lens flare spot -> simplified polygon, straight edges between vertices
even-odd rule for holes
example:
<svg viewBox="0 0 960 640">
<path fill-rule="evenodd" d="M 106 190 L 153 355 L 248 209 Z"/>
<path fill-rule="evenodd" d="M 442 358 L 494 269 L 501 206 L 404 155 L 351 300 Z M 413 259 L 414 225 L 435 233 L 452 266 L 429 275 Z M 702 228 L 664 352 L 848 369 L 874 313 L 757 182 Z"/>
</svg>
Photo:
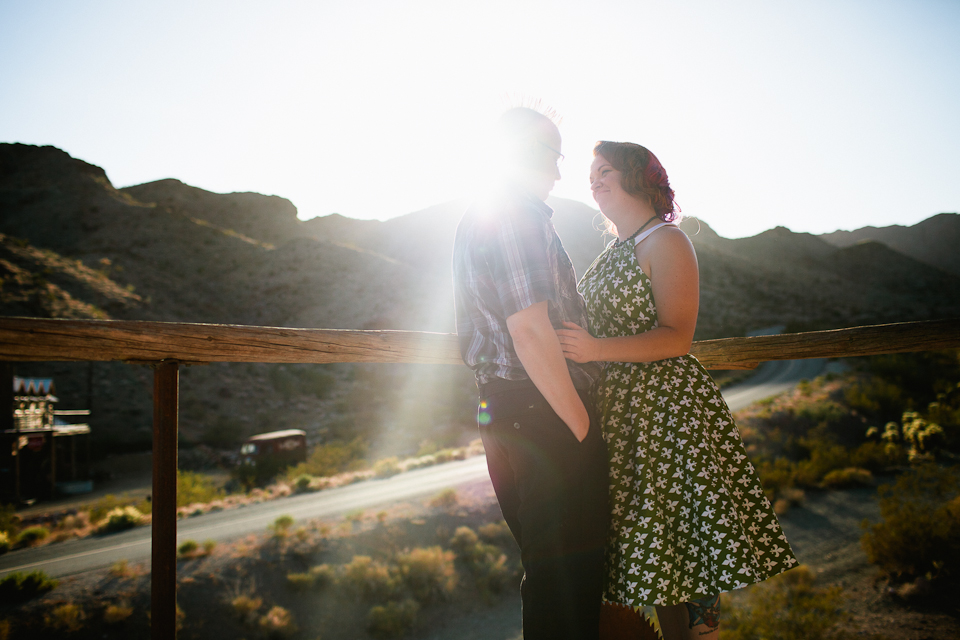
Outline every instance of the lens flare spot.
<svg viewBox="0 0 960 640">
<path fill-rule="evenodd" d="M 491 417 L 490 413 L 485 411 L 481 411 L 478 415 L 478 422 L 482 425 L 488 425 L 491 421 Z"/>
</svg>

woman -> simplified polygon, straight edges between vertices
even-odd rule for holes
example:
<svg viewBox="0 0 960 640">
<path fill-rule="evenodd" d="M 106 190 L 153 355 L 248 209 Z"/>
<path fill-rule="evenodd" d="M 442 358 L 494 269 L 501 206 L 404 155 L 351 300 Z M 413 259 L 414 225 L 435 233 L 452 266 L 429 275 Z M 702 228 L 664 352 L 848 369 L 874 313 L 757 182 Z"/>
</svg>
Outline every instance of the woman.
<svg viewBox="0 0 960 640">
<path fill-rule="evenodd" d="M 586 301 L 592 334 L 571 323 L 558 332 L 566 357 L 576 362 L 607 362 L 596 395 L 610 460 L 610 498 L 613 511 L 607 558 L 605 600 L 633 607 L 655 605 L 664 638 L 718 638 L 719 594 L 763 580 L 797 564 L 751 463 L 718 387 L 695 358 L 688 355 L 695 329 L 699 298 L 698 266 L 693 246 L 684 233 L 671 222 L 677 218 L 667 175 L 655 156 L 642 146 L 630 143 L 598 142 L 590 175 L 593 196 L 617 236 L 587 271 L 578 286 Z"/>
</svg>

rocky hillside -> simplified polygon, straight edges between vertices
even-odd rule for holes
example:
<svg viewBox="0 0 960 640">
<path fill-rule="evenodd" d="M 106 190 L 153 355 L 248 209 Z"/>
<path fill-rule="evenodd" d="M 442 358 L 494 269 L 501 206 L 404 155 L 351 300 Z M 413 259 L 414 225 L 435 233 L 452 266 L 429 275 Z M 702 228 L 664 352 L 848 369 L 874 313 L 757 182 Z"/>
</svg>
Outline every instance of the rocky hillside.
<svg viewBox="0 0 960 640">
<path fill-rule="evenodd" d="M 878 228 L 869 226 L 852 231 L 836 231 L 820 237 L 836 247 L 848 247 L 855 244 L 869 241 L 882 243 L 898 252 L 930 265 L 960 276 L 960 216 L 956 213 L 941 213 L 909 227 L 898 225 Z"/>
<path fill-rule="evenodd" d="M 378 328 L 453 331 L 451 246 L 464 202 L 449 202 L 383 222 L 354 220 L 336 214 L 300 222 L 293 204 L 283 198 L 252 193 L 214 194 L 171 179 L 120 189 L 113 188 L 103 170 L 53 148 L 0 143 L 0 314 L 54 317 L 88 317 L 341 328 Z M 949 268 L 951 229 L 957 229 L 956 216 L 936 216 L 937 233 L 922 235 L 912 226 L 903 233 L 922 240 L 855 243 L 832 233 L 827 239 L 777 228 L 751 238 L 732 240 L 719 237 L 705 223 L 685 222 L 699 255 L 703 291 L 697 337 L 718 337 L 776 324 L 805 329 L 960 315 L 960 277 Z M 245 435 L 277 428 L 305 428 L 314 442 L 366 433 L 383 452 L 409 451 L 426 437 L 442 444 L 470 435 L 472 378 L 464 368 L 424 367 L 219 365 L 186 369 L 183 375 L 182 421 L 184 441 L 231 447 Z M 93 425 L 104 450 L 150 446 L 150 371 L 124 364 L 22 364 L 18 373 L 54 375 L 64 407 L 94 409 Z M 580 202 L 551 198 L 555 225 L 580 274 L 604 246 L 598 212 Z M 929 251 L 915 250 L 915 242 L 930 242 Z"/>
</svg>

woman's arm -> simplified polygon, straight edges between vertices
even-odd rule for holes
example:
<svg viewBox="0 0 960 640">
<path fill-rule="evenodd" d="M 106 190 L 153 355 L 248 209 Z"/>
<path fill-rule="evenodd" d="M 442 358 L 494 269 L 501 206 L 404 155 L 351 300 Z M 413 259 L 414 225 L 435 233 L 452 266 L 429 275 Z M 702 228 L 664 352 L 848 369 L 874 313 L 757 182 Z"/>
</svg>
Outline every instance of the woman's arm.
<svg viewBox="0 0 960 640">
<path fill-rule="evenodd" d="M 696 254 L 687 236 L 677 228 L 666 227 L 636 248 L 638 262 L 649 276 L 658 317 L 658 327 L 634 336 L 610 338 L 594 338 L 585 330 L 572 323 L 566 323 L 567 329 L 557 331 L 565 357 L 579 363 L 593 361 L 650 362 L 687 354 L 692 343 L 699 306 L 699 278 Z"/>
<path fill-rule="evenodd" d="M 549 319 L 547 301 L 542 301 L 508 317 L 507 324 L 517 354 L 528 376 L 550 405 L 579 441 L 583 441 L 589 431 L 590 419 L 586 409 L 574 386 L 556 334 Z"/>
</svg>

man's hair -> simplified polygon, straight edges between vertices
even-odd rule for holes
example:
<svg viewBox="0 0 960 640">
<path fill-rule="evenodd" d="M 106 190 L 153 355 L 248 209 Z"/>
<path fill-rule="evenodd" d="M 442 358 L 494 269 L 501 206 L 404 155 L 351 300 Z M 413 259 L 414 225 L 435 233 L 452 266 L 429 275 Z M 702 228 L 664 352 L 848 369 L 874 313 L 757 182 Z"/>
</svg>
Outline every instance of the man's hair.
<svg viewBox="0 0 960 640">
<path fill-rule="evenodd" d="M 537 142 L 543 143 L 542 134 L 545 130 L 556 129 L 557 125 L 555 121 L 556 115 L 551 109 L 544 113 L 536 109 L 528 107 L 515 107 L 508 110 L 501 115 L 497 123 L 497 131 L 499 135 L 502 151 L 511 156 L 521 165 L 539 169 L 538 159 L 540 155 L 535 148 Z"/>
</svg>

